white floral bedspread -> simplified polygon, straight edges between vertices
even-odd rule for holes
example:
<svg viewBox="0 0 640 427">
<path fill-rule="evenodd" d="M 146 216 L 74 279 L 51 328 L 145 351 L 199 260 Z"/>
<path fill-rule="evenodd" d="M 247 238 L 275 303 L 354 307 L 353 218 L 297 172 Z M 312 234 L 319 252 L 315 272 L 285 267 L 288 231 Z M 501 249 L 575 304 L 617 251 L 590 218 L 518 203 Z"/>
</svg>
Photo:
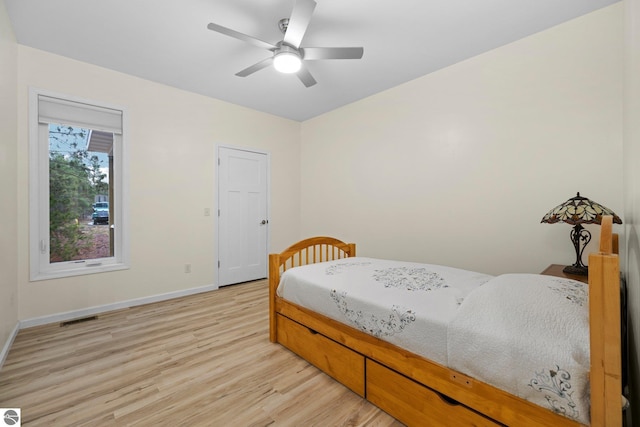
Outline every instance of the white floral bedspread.
<svg viewBox="0 0 640 427">
<path fill-rule="evenodd" d="M 448 344 L 448 358 L 450 367 L 582 423 L 589 424 L 589 343 L 588 286 L 580 282 L 556 277 L 531 274 L 506 274 L 494 278 L 468 296 L 449 325 Z"/>
<path fill-rule="evenodd" d="M 468 294 L 493 277 L 484 274 L 442 266 L 359 257 L 354 257 L 288 269 L 282 276 L 278 291 L 278 295 L 288 300 L 392 343 L 443 365 L 447 364 L 447 326 Z"/>
</svg>

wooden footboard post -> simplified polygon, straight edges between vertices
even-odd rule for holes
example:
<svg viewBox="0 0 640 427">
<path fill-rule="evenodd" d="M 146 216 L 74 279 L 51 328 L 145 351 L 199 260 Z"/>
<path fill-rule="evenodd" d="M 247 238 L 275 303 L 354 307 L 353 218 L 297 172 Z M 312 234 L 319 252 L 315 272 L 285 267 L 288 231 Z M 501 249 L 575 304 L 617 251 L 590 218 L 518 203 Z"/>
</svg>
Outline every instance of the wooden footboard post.
<svg viewBox="0 0 640 427">
<path fill-rule="evenodd" d="M 590 328 L 591 364 L 590 374 L 591 392 L 591 427 L 617 427 L 622 425 L 621 352 L 620 301 L 620 280 L 618 255 L 612 254 L 611 233 L 611 221 L 603 218 L 601 240 L 601 252 L 589 254 L 589 306 Z"/>
<path fill-rule="evenodd" d="M 280 258 L 279 254 L 270 254 L 269 257 L 269 337 L 271 342 L 277 342 L 277 326 L 275 310 L 276 292 L 280 279 Z"/>
</svg>

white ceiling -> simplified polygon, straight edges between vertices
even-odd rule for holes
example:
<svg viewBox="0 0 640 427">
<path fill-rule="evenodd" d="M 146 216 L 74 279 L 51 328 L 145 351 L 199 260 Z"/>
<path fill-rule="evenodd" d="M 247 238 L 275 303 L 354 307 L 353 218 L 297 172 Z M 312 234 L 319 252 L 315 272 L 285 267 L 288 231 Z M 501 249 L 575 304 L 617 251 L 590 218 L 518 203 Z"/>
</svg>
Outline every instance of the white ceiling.
<svg viewBox="0 0 640 427">
<path fill-rule="evenodd" d="M 283 39 L 276 23 L 282 18 L 289 17 L 296 0 L 4 0 L 19 43 L 25 45 L 298 121 L 302 121 L 384 90 L 613 3 L 618 0 L 319 0 L 301 47 L 363 46 L 365 54 L 361 60 L 330 60 L 309 62 L 307 67 L 319 83 L 306 89 L 296 76 L 281 74 L 269 67 L 244 78 L 236 77 L 235 73 L 269 56 L 270 52 L 230 37 L 208 30 L 207 23 L 213 22 L 274 44 Z"/>
</svg>

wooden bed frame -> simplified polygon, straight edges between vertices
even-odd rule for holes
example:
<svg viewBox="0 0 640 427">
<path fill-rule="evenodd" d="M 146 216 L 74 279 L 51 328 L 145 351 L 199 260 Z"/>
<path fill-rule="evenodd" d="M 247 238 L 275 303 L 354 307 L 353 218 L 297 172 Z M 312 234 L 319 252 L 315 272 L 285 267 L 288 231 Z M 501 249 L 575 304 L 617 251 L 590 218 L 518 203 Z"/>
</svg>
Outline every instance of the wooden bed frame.
<svg viewBox="0 0 640 427">
<path fill-rule="evenodd" d="M 270 316 L 270 340 L 286 347 L 369 401 L 407 425 L 449 426 L 454 420 L 456 425 L 485 426 L 577 426 L 581 424 L 492 386 L 477 380 L 278 297 L 276 291 L 282 271 L 295 266 L 355 256 L 355 244 L 347 244 L 331 237 L 314 237 L 295 244 L 279 254 L 271 254 L 269 258 Z M 603 217 L 601 231 L 600 251 L 589 255 L 589 292 L 591 364 L 590 374 L 591 412 L 591 427 L 617 427 L 622 425 L 620 309 L 620 280 L 617 250 L 617 235 L 612 234 L 611 217 Z"/>
</svg>

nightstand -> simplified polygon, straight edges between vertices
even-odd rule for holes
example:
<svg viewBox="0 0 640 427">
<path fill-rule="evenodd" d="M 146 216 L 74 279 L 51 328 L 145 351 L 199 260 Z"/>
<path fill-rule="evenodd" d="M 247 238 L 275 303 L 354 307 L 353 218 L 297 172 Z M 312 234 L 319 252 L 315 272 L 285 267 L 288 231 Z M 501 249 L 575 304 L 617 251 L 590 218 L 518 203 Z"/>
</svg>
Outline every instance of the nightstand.
<svg viewBox="0 0 640 427">
<path fill-rule="evenodd" d="M 588 276 L 569 274 L 563 272 L 564 265 L 554 264 L 550 265 L 542 272 L 539 274 L 566 278 L 576 280 L 588 284 Z"/>
</svg>

